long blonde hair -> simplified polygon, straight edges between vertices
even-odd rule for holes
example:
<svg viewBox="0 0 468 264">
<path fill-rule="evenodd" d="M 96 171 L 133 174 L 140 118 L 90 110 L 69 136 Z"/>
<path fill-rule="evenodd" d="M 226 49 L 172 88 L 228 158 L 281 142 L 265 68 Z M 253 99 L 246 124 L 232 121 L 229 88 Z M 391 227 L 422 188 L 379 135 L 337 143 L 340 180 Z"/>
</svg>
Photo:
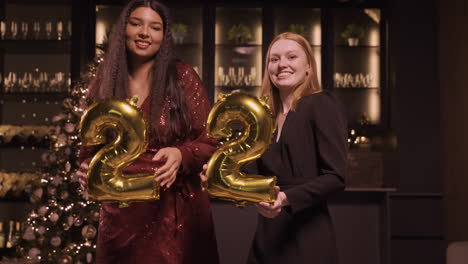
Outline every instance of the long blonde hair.
<svg viewBox="0 0 468 264">
<path fill-rule="evenodd" d="M 261 93 L 269 98 L 268 102 L 275 118 L 282 109 L 281 99 L 279 94 L 279 90 L 271 81 L 268 71 L 268 67 L 271 48 L 276 41 L 284 39 L 295 41 L 302 47 L 306 54 L 308 62 L 310 66 L 310 71 L 303 82 L 294 88 L 291 110 L 295 111 L 297 102 L 301 97 L 323 91 L 318 81 L 316 61 L 311 46 L 307 40 L 300 35 L 290 32 L 285 32 L 276 36 L 271 42 L 266 55 L 265 64 L 265 68 Z"/>
</svg>

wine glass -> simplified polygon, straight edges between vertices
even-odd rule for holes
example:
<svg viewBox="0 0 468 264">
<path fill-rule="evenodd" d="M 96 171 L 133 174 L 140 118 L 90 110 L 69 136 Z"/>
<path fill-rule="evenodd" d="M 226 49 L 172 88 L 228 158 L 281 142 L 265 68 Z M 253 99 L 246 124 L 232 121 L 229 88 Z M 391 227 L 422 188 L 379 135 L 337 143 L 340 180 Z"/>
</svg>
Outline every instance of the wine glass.
<svg viewBox="0 0 468 264">
<path fill-rule="evenodd" d="M 252 84 L 250 85 L 260 85 L 256 83 L 257 81 L 257 72 L 256 67 L 251 67 L 249 77 L 250 75 L 251 82 Z"/>
<path fill-rule="evenodd" d="M 50 21 L 46 21 L 45 25 L 46 37 L 49 41 L 52 37 L 52 22 Z"/>
<path fill-rule="evenodd" d="M 56 27 L 57 33 L 57 38 L 58 40 L 62 40 L 63 32 L 63 23 L 62 21 L 58 21 L 57 24 L 57 29 Z"/>
<path fill-rule="evenodd" d="M 235 68 L 233 67 L 229 67 L 228 70 L 228 83 L 225 85 L 231 86 L 229 85 L 234 85 L 236 77 L 235 70 Z"/>
<path fill-rule="evenodd" d="M 38 88 L 39 86 L 38 92 L 43 92 L 47 89 L 48 85 L 47 86 L 48 78 L 48 77 L 46 73 L 44 72 L 38 72 Z"/>
<path fill-rule="evenodd" d="M 9 79 L 8 80 L 6 73 L 3 80 L 3 92 L 6 93 L 10 92 L 9 89 L 10 86 Z"/>
<path fill-rule="evenodd" d="M 0 35 L 1 39 L 5 39 L 6 31 L 6 22 L 4 21 L 0 21 Z"/>
<path fill-rule="evenodd" d="M 70 20 L 68 20 L 67 25 L 67 34 L 68 38 L 71 38 L 72 34 L 72 21 Z"/>
<path fill-rule="evenodd" d="M 41 83 L 40 72 L 38 68 L 35 68 L 31 75 L 32 75 L 32 82 L 33 92 L 40 92 L 41 90 Z"/>
<path fill-rule="evenodd" d="M 70 71 L 67 75 L 67 81 L 66 85 L 65 89 L 66 87 L 66 92 L 70 92 L 72 85 L 71 75 Z"/>
<path fill-rule="evenodd" d="M 24 21 L 22 21 L 21 24 L 21 35 L 23 39 L 27 39 L 28 38 L 29 24 L 28 22 Z"/>
<path fill-rule="evenodd" d="M 342 86 L 343 79 L 341 74 L 339 73 L 335 73 L 334 76 L 334 87 L 339 88 L 343 87 Z"/>
<path fill-rule="evenodd" d="M 34 21 L 33 24 L 34 39 L 38 40 L 40 37 L 40 22 L 38 21 Z"/>
<path fill-rule="evenodd" d="M 14 92 L 16 91 L 17 81 L 17 76 L 15 72 L 9 72 L 7 77 L 5 77 L 5 92 Z"/>
<path fill-rule="evenodd" d="M 21 82 L 21 91 L 26 92 L 26 93 L 31 91 L 28 89 L 31 87 L 32 83 L 32 74 L 29 72 L 25 72 L 23 76 L 23 78 Z"/>
<path fill-rule="evenodd" d="M 16 21 L 11 21 L 10 26 L 11 33 L 11 37 L 12 39 L 16 39 L 18 32 L 18 25 Z"/>
<path fill-rule="evenodd" d="M 224 68 L 220 66 L 219 65 L 217 72 L 216 85 L 222 85 L 220 86 L 224 85 L 225 79 L 226 77 L 224 73 Z"/>
<path fill-rule="evenodd" d="M 237 86 L 241 86 L 244 80 L 245 76 L 245 71 L 244 67 L 238 67 L 237 71 L 237 75 L 235 77 L 235 85 Z"/>
</svg>

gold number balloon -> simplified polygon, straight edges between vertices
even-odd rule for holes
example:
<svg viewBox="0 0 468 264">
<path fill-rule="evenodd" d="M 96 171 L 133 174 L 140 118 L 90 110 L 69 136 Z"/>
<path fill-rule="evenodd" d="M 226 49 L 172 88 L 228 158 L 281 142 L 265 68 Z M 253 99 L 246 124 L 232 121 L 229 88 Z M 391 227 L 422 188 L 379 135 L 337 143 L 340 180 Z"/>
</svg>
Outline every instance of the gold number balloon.
<svg viewBox="0 0 468 264">
<path fill-rule="evenodd" d="M 121 202 L 121 206 L 125 206 L 127 202 L 141 200 L 159 199 L 159 187 L 154 180 L 155 174 L 136 174 L 126 175 L 121 172 L 127 166 L 146 150 L 148 143 L 148 125 L 143 113 L 136 105 L 137 97 L 130 100 L 108 99 L 94 103 L 86 110 L 81 119 L 80 124 L 80 136 L 83 145 L 88 146 L 105 144 L 95 155 L 92 159 L 89 165 L 88 176 L 88 193 L 91 198 L 102 201 L 117 201 Z M 105 132 L 110 129 L 116 132 L 116 137 L 108 138 L 109 133 Z"/>
<path fill-rule="evenodd" d="M 206 173 L 207 179 L 206 188 L 210 196 L 235 202 L 237 206 L 245 206 L 247 202 L 274 202 L 276 197 L 274 189 L 276 182 L 276 177 L 269 177 L 242 173 L 240 170 L 242 166 L 260 157 L 269 147 L 275 128 L 271 112 L 265 100 L 243 93 L 233 93 L 221 97 L 210 112 L 207 123 L 207 131 L 210 137 L 224 143 L 213 155 L 209 161 Z M 233 136 L 232 126 L 239 123 L 242 127 L 242 132 L 232 140 Z"/>
</svg>

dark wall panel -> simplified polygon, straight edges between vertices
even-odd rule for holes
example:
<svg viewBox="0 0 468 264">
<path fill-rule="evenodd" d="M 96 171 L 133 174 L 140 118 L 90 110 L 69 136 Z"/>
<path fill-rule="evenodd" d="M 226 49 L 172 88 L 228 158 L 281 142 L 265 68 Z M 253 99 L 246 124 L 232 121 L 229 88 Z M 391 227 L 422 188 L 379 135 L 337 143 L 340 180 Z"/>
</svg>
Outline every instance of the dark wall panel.
<svg viewBox="0 0 468 264">
<path fill-rule="evenodd" d="M 405 264 L 441 264 L 445 263 L 445 249 L 444 242 L 440 240 L 393 240 L 391 246 L 393 253 L 392 263 Z"/>
<path fill-rule="evenodd" d="M 437 40 L 437 0 L 421 1 L 391 0 L 389 29 L 389 40 L 390 58 L 392 62 L 391 76 L 394 92 L 393 105 L 395 115 L 393 119 L 396 133 L 398 138 L 399 172 L 399 190 L 407 192 L 442 192 L 442 184 L 440 108 L 440 94 L 438 81 Z"/>
</svg>

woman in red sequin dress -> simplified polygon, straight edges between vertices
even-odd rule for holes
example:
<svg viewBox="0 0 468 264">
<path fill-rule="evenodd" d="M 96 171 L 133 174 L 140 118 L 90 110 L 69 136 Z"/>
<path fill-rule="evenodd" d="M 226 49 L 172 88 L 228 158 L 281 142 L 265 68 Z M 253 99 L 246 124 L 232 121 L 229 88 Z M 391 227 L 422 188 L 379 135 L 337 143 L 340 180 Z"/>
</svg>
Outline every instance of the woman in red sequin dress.
<svg viewBox="0 0 468 264">
<path fill-rule="evenodd" d="M 197 74 L 190 66 L 175 59 L 167 7 L 154 0 L 132 0 L 123 10 L 110 41 L 106 54 L 89 89 L 89 98 L 96 99 L 115 97 L 124 98 L 139 97 L 139 104 L 149 120 L 151 130 L 149 147 L 137 160 L 125 169 L 124 173 L 157 173 L 156 181 L 161 185 L 160 201 L 132 202 L 128 208 L 119 208 L 118 203 L 102 202 L 97 247 L 97 264 L 111 264 L 154 263 L 163 264 L 196 263 L 214 264 L 219 263 L 209 199 L 206 193 L 202 192 L 198 175 L 205 163 L 217 147 L 217 143 L 207 137 L 205 127 L 206 119 L 210 110 L 210 102 Z M 93 148 L 82 147 L 79 156 L 83 161 L 80 167 L 80 181 L 86 188 L 86 175 L 88 163 L 94 152 Z"/>
</svg>

